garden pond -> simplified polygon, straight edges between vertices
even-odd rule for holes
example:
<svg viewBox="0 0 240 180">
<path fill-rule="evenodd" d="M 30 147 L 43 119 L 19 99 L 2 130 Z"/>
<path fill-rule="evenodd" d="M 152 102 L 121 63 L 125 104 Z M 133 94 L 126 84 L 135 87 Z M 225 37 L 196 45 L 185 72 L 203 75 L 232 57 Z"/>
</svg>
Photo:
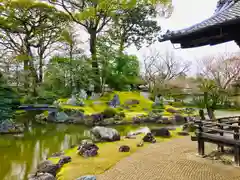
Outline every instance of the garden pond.
<svg viewBox="0 0 240 180">
<path fill-rule="evenodd" d="M 79 144 L 82 140 L 88 138 L 89 132 L 89 127 L 78 125 L 52 124 L 39 124 L 33 123 L 23 134 L 15 135 L 0 135 L 0 179 L 3 180 L 27 180 L 28 174 L 35 170 L 38 163 L 53 154 L 53 153 L 68 149 L 73 145 Z M 143 127 L 147 126 L 150 128 L 158 127 L 162 125 L 154 124 L 142 124 L 140 125 L 124 125 L 114 126 L 120 133 L 122 135 L 126 135 L 129 131 Z M 230 111 L 216 111 L 216 117 L 229 116 L 235 116 L 240 115 L 240 112 Z M 29 119 L 27 117 L 27 124 L 29 123 Z M 26 118 L 23 118 L 25 123 Z"/>
<path fill-rule="evenodd" d="M 69 148 L 73 145 L 80 143 L 82 140 L 87 138 L 89 133 L 89 128 L 85 126 L 77 125 L 51 124 L 44 125 L 38 124 L 33 124 L 29 129 L 29 130 L 24 132 L 24 134 L 14 135 L 1 135 L 0 138 L 0 180 L 27 180 L 27 175 L 36 169 L 37 164 L 41 161 L 45 159 L 52 154 Z M 161 126 L 159 125 L 149 125 L 143 124 L 141 125 L 128 125 L 114 126 L 120 133 L 122 135 L 126 135 L 129 131 L 140 128 L 145 126 L 152 127 Z"/>
</svg>

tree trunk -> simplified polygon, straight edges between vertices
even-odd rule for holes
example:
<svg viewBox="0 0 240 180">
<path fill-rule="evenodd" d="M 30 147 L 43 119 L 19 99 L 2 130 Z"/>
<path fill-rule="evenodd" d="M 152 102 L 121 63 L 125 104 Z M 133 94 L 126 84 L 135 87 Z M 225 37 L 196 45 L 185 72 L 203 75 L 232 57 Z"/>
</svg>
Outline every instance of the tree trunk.
<svg viewBox="0 0 240 180">
<path fill-rule="evenodd" d="M 39 61 L 39 80 L 38 78 L 40 84 L 41 83 L 43 82 L 43 56 L 44 55 L 40 54 Z"/>
<path fill-rule="evenodd" d="M 97 34 L 95 30 L 93 30 L 92 32 L 91 30 L 90 37 L 90 49 L 92 60 L 92 68 L 95 75 L 94 79 L 95 81 L 94 91 L 97 93 L 101 92 L 100 81 L 100 76 L 98 64 L 97 59 L 96 48 Z"/>
<path fill-rule="evenodd" d="M 72 90 L 73 86 L 73 81 L 74 83 L 73 74 L 73 67 L 72 63 L 73 57 L 73 46 L 74 45 L 70 44 L 69 59 L 70 57 L 70 86 Z"/>
<path fill-rule="evenodd" d="M 122 36 L 120 40 L 119 51 L 120 56 L 123 52 L 124 48 L 124 38 Z"/>
<path fill-rule="evenodd" d="M 199 110 L 199 115 L 201 120 L 205 120 L 206 119 L 204 115 L 204 110 L 202 109 Z"/>
<path fill-rule="evenodd" d="M 211 107 L 207 107 L 207 112 L 210 120 L 215 120 L 216 119 L 214 113 L 214 109 Z"/>
<path fill-rule="evenodd" d="M 30 45 L 27 44 L 27 52 L 29 63 L 30 76 L 32 79 L 32 84 L 31 88 L 32 90 L 32 94 L 35 98 L 37 95 L 37 91 L 36 91 L 38 80 L 38 78 L 36 70 L 34 67 L 33 58 L 33 56 Z"/>
<path fill-rule="evenodd" d="M 24 89 L 26 93 L 27 93 L 27 92 L 29 88 L 29 60 L 27 59 L 25 60 L 24 61 Z"/>
</svg>

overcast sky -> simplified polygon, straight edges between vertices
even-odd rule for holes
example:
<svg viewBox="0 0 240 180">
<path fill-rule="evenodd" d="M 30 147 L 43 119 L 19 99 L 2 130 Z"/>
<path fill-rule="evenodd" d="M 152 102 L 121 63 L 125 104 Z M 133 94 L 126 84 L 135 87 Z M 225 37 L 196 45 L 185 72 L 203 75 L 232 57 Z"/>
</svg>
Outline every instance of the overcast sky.
<svg viewBox="0 0 240 180">
<path fill-rule="evenodd" d="M 158 19 L 163 31 L 170 30 L 177 30 L 185 28 L 200 22 L 204 20 L 213 15 L 217 2 L 217 0 L 173 0 L 174 10 L 172 16 L 168 19 Z M 196 72 L 196 60 L 202 57 L 223 52 L 235 52 L 239 50 L 238 46 L 234 42 L 230 42 L 217 45 L 213 46 L 205 46 L 197 48 L 185 49 L 174 49 L 172 44 L 169 41 L 161 43 L 157 42 L 151 46 L 152 48 L 161 50 L 163 53 L 168 50 L 169 51 L 174 51 L 175 54 L 183 59 L 190 60 L 193 62 L 192 73 Z M 143 55 L 147 53 L 148 48 L 142 48 L 139 52 L 134 48 L 130 48 L 127 53 L 136 54 L 142 62 L 143 59 Z"/>
</svg>

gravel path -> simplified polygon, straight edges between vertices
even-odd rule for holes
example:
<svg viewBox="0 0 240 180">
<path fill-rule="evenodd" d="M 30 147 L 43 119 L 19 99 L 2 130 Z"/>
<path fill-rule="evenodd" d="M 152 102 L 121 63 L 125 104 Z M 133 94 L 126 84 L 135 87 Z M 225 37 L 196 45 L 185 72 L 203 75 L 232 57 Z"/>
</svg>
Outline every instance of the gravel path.
<svg viewBox="0 0 240 180">
<path fill-rule="evenodd" d="M 149 147 L 142 149 L 117 163 L 114 167 L 102 174 L 97 176 L 97 180 L 240 180 L 240 167 L 236 167 L 229 165 L 225 165 L 219 162 L 214 161 L 196 156 L 197 149 L 196 148 L 197 143 L 190 140 L 190 137 L 185 137 L 183 138 L 176 139 L 169 141 L 155 144 L 151 144 Z"/>
</svg>

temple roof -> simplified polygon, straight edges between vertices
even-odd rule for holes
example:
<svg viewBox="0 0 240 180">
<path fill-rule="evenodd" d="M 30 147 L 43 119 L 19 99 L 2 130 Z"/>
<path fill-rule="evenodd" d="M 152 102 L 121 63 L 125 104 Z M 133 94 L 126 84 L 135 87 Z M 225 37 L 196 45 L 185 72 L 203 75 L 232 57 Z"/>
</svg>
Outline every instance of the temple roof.
<svg viewBox="0 0 240 180">
<path fill-rule="evenodd" d="M 234 38 L 230 38 L 228 33 L 228 37 L 223 37 L 220 40 L 218 36 L 218 42 L 213 42 L 213 38 L 212 36 L 211 40 L 206 41 L 206 39 L 201 41 L 199 39 L 197 44 L 196 42 L 187 45 L 187 42 L 197 38 L 200 39 L 200 37 L 196 37 L 201 34 L 209 37 L 209 36 L 214 34 L 213 32 L 212 32 L 207 35 L 208 31 L 211 29 L 218 29 L 218 33 L 220 33 L 218 28 L 235 24 L 240 24 L 240 0 L 220 0 L 218 3 L 217 7 L 214 14 L 209 18 L 203 21 L 188 28 L 176 31 L 166 31 L 168 32 L 160 37 L 159 38 L 160 43 L 161 42 L 169 40 L 173 43 L 179 43 L 184 46 L 181 48 L 195 47 L 210 44 L 215 44 L 224 42 L 232 40 L 236 40 Z M 215 35 L 218 35 L 216 30 Z"/>
</svg>

